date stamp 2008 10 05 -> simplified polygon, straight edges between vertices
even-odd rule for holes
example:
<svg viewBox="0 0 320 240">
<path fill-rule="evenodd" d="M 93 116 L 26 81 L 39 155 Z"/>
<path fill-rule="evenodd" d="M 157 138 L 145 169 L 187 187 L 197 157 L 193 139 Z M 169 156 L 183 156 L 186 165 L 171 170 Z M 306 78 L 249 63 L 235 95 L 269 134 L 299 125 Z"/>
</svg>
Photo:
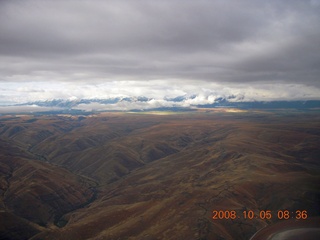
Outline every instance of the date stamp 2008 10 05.
<svg viewBox="0 0 320 240">
<path fill-rule="evenodd" d="M 267 219 L 267 220 L 271 219 L 275 217 L 280 220 L 286 220 L 291 219 L 304 220 L 308 218 L 307 211 L 305 210 L 297 210 L 293 211 L 285 210 L 280 210 L 272 212 L 271 210 L 260 210 L 255 212 L 252 210 L 247 210 L 240 212 L 238 212 L 234 210 L 213 210 L 212 213 L 213 214 L 212 219 L 215 220 L 229 219 L 233 220 L 238 219 L 250 219 L 248 220 L 257 219 Z"/>
</svg>

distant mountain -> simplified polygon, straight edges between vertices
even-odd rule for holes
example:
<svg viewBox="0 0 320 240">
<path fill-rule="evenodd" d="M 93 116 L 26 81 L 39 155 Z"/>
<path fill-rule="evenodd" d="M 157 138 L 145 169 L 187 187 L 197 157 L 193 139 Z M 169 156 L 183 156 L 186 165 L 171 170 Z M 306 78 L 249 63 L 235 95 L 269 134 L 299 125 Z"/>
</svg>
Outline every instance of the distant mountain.
<svg viewBox="0 0 320 240">
<path fill-rule="evenodd" d="M 153 99 L 154 98 L 149 98 L 142 96 L 140 97 L 120 97 L 101 99 L 78 99 L 74 100 L 62 99 L 57 99 L 42 101 L 37 101 L 24 103 L 20 104 L 16 104 L 16 106 L 32 105 L 36 105 L 40 107 L 53 107 L 68 108 L 72 108 L 81 104 L 89 104 L 93 103 L 108 104 L 115 104 L 119 102 L 147 102 Z"/>
<path fill-rule="evenodd" d="M 52 100 L 31 102 L 15 105 L 20 106 L 32 105 L 42 107 L 55 107 L 66 110 L 73 110 L 78 108 L 79 105 L 84 106 L 92 104 L 100 105 L 104 106 L 103 110 L 98 111 L 109 111 L 107 104 L 113 107 L 121 104 L 126 106 L 126 110 L 134 110 L 138 111 L 145 110 L 170 110 L 174 111 L 183 109 L 187 109 L 191 107 L 204 108 L 219 108 L 224 107 L 244 109 L 279 109 L 283 108 L 300 109 L 320 108 L 320 100 L 294 101 L 244 101 L 243 97 L 237 97 L 233 95 L 226 97 L 218 97 L 208 96 L 205 98 L 194 95 L 185 95 L 172 98 L 166 97 L 162 99 L 156 99 L 143 96 L 133 97 L 117 97 L 101 99 L 100 98 L 92 99 L 78 99 L 74 100 L 62 99 L 54 99 Z M 117 110 L 113 108 L 110 108 L 110 110 Z M 157 102 L 156 107 L 153 103 Z"/>
</svg>

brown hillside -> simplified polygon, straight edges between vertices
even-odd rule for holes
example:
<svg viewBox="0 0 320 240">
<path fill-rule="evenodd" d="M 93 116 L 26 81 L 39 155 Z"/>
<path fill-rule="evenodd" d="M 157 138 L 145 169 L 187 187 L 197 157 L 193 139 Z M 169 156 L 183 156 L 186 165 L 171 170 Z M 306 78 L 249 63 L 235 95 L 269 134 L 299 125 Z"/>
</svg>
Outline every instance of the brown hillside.
<svg viewBox="0 0 320 240">
<path fill-rule="evenodd" d="M 37 228 L 32 239 L 248 239 L 261 228 L 280 221 L 277 215 L 278 211 L 289 209 L 292 218 L 297 210 L 306 210 L 309 216 L 319 216 L 320 150 L 320 115 L 316 113 L 297 113 L 291 115 L 258 112 L 236 113 L 205 112 L 201 113 L 185 113 L 165 116 L 141 114 L 107 113 L 82 118 L 66 116 L 36 117 L 36 122 L 31 116 L 9 119 L 1 122 L 2 145 L 9 144 L 25 154 L 28 161 L 16 163 L 16 157 L 12 156 L 13 148 L 3 154 L 3 159 L 9 156 L 9 162 L 15 166 L 17 176 L 29 187 L 30 196 L 17 198 L 11 205 L 4 200 L 5 204 L 12 208 L 19 202 L 22 208 L 14 211 L 15 215 L 45 227 Z M 214 210 L 236 210 L 237 219 L 212 219 Z M 38 205 L 39 213 L 35 214 L 28 210 L 36 197 L 45 191 L 49 191 Z M 61 222 L 66 223 L 64 227 L 48 228 L 53 219 L 46 213 L 55 211 Z M 272 219 L 262 219 L 258 216 L 261 210 L 271 210 Z M 252 210 L 257 218 L 245 219 L 242 212 Z M 12 196 L 20 196 L 19 185 L 12 187 Z M 91 179 L 96 181 L 98 192 L 94 201 L 92 187 L 94 183 Z M 11 171 L 7 161 L 1 160 L 5 172 Z M 92 199 L 92 203 L 82 209 L 79 200 L 84 198 L 82 205 Z M 64 211 L 57 210 L 57 206 L 63 206 Z M 7 181 L 2 181 L 5 187 Z"/>
</svg>

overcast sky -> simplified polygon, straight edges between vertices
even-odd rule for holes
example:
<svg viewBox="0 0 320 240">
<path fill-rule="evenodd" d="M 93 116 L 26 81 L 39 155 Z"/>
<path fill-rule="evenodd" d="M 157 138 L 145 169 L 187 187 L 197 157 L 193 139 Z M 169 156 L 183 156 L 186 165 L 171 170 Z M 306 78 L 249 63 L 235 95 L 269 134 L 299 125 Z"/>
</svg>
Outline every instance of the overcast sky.
<svg viewBox="0 0 320 240">
<path fill-rule="evenodd" d="M 104 98 L 118 96 L 144 96 L 160 99 L 177 96 L 197 94 L 205 100 L 213 96 L 225 96 L 234 95 L 243 100 L 267 100 L 320 99 L 320 0 L 260 0 L 165 0 L 91 1 L 0 0 L 0 104 L 59 98 L 73 99 L 80 98 Z"/>
</svg>

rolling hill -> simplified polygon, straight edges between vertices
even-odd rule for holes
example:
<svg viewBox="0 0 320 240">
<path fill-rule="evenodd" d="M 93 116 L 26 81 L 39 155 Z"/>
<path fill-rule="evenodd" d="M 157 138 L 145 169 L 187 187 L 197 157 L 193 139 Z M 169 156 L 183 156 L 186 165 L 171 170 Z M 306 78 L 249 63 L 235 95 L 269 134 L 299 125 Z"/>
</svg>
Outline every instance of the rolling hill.
<svg viewBox="0 0 320 240">
<path fill-rule="evenodd" d="M 310 221 L 320 214 L 319 199 L 320 167 L 319 163 L 320 149 L 320 115 L 316 112 L 297 112 L 293 111 L 275 112 L 250 111 L 230 112 L 223 110 L 202 109 L 194 112 L 160 113 L 153 112 L 135 113 L 102 113 L 83 116 L 63 115 L 36 115 L 0 116 L 1 211 L 2 221 L 11 223 L 1 225 L 0 239 L 15 239 L 17 235 L 24 239 L 212 239 L 248 239 L 261 229 L 281 221 L 277 215 L 279 210 L 288 210 L 292 212 L 306 210 Z M 212 219 L 215 211 L 237 211 L 236 219 Z M 270 209 L 273 216 L 269 219 L 261 218 L 259 213 Z M 253 211 L 257 218 L 248 219 L 243 216 L 243 211 Z"/>
</svg>

